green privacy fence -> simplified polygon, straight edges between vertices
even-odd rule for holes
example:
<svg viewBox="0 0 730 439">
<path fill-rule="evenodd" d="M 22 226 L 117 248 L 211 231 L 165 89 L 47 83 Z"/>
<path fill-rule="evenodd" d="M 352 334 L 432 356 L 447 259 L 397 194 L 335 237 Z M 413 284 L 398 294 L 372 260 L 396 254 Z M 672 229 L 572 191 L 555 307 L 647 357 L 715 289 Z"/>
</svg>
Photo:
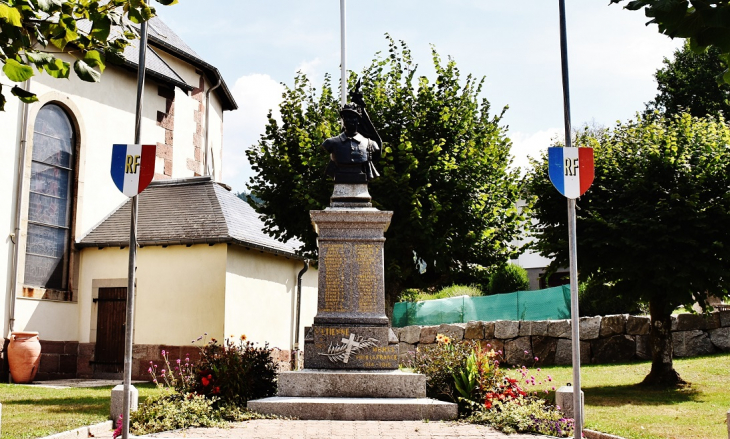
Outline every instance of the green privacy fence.
<svg viewBox="0 0 730 439">
<path fill-rule="evenodd" d="M 395 304 L 393 315 L 393 327 L 401 327 L 415 325 L 436 325 L 444 323 L 462 323 L 478 320 L 484 321 L 507 320 L 542 320 L 565 319 L 570 318 L 570 289 L 568 285 L 539 290 L 518 292 L 497 295 L 474 297 L 464 296 L 417 302 L 400 302 Z"/>
</svg>

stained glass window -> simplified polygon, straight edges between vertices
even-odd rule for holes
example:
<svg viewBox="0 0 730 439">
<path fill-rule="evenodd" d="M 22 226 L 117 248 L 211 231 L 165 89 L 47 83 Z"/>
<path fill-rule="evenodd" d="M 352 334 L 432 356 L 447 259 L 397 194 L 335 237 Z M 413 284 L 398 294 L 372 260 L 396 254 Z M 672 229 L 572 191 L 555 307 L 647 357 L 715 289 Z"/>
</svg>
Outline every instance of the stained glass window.
<svg viewBox="0 0 730 439">
<path fill-rule="evenodd" d="M 68 288 L 68 262 L 70 250 L 70 235 L 75 156 L 75 137 L 72 124 L 64 110 L 56 105 L 47 103 L 38 113 L 34 129 L 29 200 L 28 223 L 24 284 L 31 286 L 62 290 Z"/>
</svg>

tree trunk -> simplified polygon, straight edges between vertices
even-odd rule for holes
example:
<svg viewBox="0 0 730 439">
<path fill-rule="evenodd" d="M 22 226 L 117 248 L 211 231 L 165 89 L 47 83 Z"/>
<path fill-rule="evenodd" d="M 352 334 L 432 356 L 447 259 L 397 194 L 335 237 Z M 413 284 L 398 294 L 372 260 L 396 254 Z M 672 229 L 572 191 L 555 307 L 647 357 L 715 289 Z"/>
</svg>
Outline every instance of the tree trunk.
<svg viewBox="0 0 730 439">
<path fill-rule="evenodd" d="M 686 383 L 673 368 L 673 348 L 671 332 L 671 307 L 667 305 L 662 297 L 651 297 L 649 305 L 651 319 L 650 338 L 650 344 L 652 356 L 652 364 L 650 373 L 643 380 L 642 385 L 655 386 L 675 387 Z"/>
</svg>

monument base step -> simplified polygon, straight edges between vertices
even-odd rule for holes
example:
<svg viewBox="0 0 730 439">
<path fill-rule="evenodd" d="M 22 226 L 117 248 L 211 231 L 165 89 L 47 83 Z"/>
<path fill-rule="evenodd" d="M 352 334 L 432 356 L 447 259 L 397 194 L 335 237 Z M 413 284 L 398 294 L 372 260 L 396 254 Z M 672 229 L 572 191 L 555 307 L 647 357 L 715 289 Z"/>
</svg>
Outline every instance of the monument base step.
<svg viewBox="0 0 730 439">
<path fill-rule="evenodd" d="M 403 372 L 398 370 L 358 370 L 354 371 L 338 370 L 306 369 L 299 371 L 280 372 L 278 379 L 278 396 L 295 397 L 326 397 L 349 398 L 426 398 L 426 375 L 420 374 Z"/>
<path fill-rule="evenodd" d="M 293 397 L 277 396 L 249 401 L 248 408 L 259 413 L 288 417 L 293 417 L 305 420 L 370 420 L 393 421 L 418 420 L 452 420 L 458 417 L 458 409 L 456 404 L 425 398 L 346 398 L 324 397 Z"/>
</svg>

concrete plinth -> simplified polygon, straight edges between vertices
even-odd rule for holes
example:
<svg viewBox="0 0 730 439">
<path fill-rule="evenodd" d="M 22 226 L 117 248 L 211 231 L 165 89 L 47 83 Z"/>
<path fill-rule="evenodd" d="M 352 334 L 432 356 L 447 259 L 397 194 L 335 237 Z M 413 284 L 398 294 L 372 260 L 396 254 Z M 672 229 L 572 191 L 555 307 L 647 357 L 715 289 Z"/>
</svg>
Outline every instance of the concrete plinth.
<svg viewBox="0 0 730 439">
<path fill-rule="evenodd" d="M 389 370 L 372 371 L 315 370 L 306 369 L 302 371 L 286 372 L 279 374 L 278 396 L 248 402 L 248 408 L 260 413 L 314 420 L 324 419 L 335 420 L 380 420 L 384 421 L 429 419 L 434 420 L 443 420 L 456 419 L 458 412 L 457 404 L 426 399 L 426 375 Z"/>
<path fill-rule="evenodd" d="M 574 418 L 574 412 L 573 386 L 561 386 L 556 392 L 556 405 L 560 407 L 561 411 L 569 418 Z M 581 403 L 584 408 L 584 393 L 581 389 Z"/>
<path fill-rule="evenodd" d="M 310 420 L 370 420 L 393 421 L 416 420 L 451 420 L 456 418 L 458 410 L 456 404 L 423 398 L 338 398 L 322 397 L 318 398 L 277 396 L 248 402 L 248 408 L 260 413 Z"/>
<path fill-rule="evenodd" d="M 393 371 L 351 371 L 317 370 L 306 369 L 301 371 L 280 373 L 278 387 L 278 396 L 297 397 L 332 397 L 355 398 L 426 398 L 426 375 Z"/>
<path fill-rule="evenodd" d="M 124 385 L 117 385 L 112 389 L 111 393 L 110 414 L 113 426 L 115 427 L 120 415 L 123 414 L 124 402 Z M 130 385 L 130 412 L 138 410 L 138 390 L 132 385 Z"/>
</svg>

